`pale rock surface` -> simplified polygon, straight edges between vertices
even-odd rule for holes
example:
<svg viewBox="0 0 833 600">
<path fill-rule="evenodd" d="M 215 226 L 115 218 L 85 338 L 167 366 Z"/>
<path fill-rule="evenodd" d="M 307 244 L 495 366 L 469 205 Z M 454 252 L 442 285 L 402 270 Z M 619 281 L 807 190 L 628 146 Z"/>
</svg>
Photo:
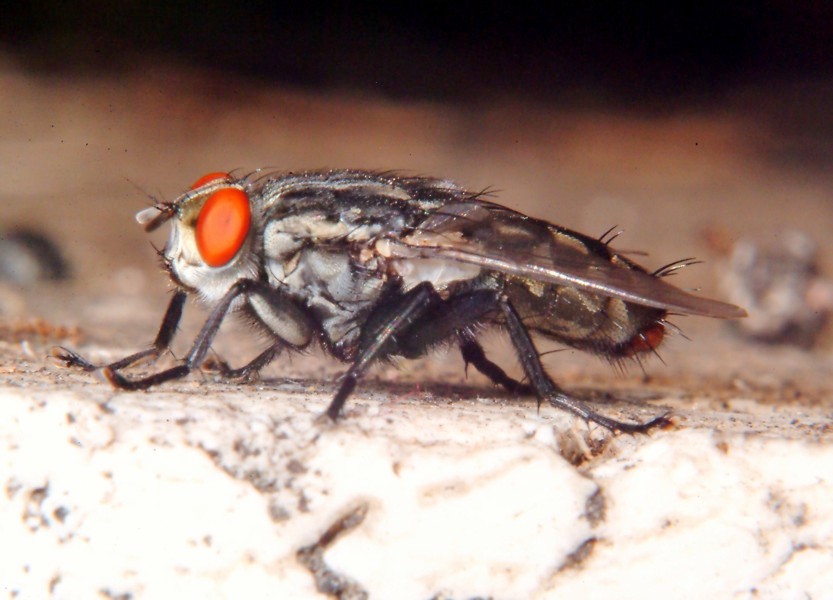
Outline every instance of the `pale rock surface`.
<svg viewBox="0 0 833 600">
<path fill-rule="evenodd" d="M 681 427 L 640 437 L 614 437 L 546 408 L 536 415 L 534 404 L 469 400 L 454 403 L 409 401 L 358 401 L 337 427 L 314 420 L 326 404 L 326 396 L 192 381 L 151 393 L 118 393 L 71 376 L 61 392 L 6 387 L 0 391 L 0 478 L 5 492 L 0 496 L 0 584 L 9 597 L 24 598 L 309 598 L 324 597 L 298 553 L 316 543 L 330 528 L 333 540 L 320 546 L 315 576 L 338 598 L 414 598 L 832 598 L 833 588 L 833 447 L 821 438 L 814 441 Z M 333 525 L 352 514 L 356 522 L 340 531 Z"/>
</svg>

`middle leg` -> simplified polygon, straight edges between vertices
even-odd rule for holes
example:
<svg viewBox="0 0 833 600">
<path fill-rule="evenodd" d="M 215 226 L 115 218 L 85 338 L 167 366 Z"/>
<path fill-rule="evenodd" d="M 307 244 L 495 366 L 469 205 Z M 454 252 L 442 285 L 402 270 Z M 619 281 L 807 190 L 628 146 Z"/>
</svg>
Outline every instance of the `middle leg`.
<svg viewBox="0 0 833 600">
<path fill-rule="evenodd" d="M 459 336 L 461 353 L 466 364 L 471 364 L 482 374 L 489 378 L 494 384 L 499 385 L 511 393 L 517 395 L 531 395 L 535 394 L 534 388 L 511 377 L 498 365 L 487 358 L 482 346 L 473 338 L 464 333 Z"/>
<path fill-rule="evenodd" d="M 512 379 L 497 365 L 488 360 L 470 330 L 490 314 L 498 311 L 496 296 L 493 290 L 476 290 L 443 300 L 430 283 L 424 282 L 383 308 L 379 315 L 371 317 L 365 325 L 358 352 L 351 367 L 345 375 L 339 390 L 327 410 L 327 415 L 335 421 L 347 398 L 354 389 L 360 377 L 374 360 L 393 355 L 415 358 L 424 354 L 434 345 L 455 337 L 459 340 L 464 358 L 497 383 L 517 393 L 532 393 L 531 388 Z"/>
<path fill-rule="evenodd" d="M 434 307 L 417 320 L 398 342 L 398 352 L 407 357 L 416 357 L 425 354 L 432 346 L 456 336 L 464 360 L 467 366 L 471 364 L 494 383 L 517 395 L 535 394 L 534 388 L 508 376 L 502 368 L 487 358 L 482 347 L 476 340 L 474 330 L 481 321 L 498 312 L 496 294 L 491 290 L 475 290 L 442 300 L 438 297 Z"/>
<path fill-rule="evenodd" d="M 418 285 L 395 301 L 395 306 L 385 306 L 384 318 L 377 321 L 373 320 L 372 325 L 364 325 L 368 330 L 363 330 L 358 351 L 337 392 L 326 411 L 328 417 L 335 422 L 348 397 L 354 390 L 359 379 L 376 359 L 394 354 L 398 338 L 435 304 L 442 301 L 433 287 L 428 281 Z"/>
</svg>

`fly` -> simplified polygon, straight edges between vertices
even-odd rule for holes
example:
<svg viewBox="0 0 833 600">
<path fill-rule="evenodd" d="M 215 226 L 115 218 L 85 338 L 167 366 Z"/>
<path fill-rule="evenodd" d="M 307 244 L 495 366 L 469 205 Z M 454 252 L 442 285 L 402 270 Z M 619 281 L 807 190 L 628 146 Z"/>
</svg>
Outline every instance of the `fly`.
<svg viewBox="0 0 833 600">
<path fill-rule="evenodd" d="M 270 335 L 272 345 L 246 365 L 234 369 L 221 362 L 220 371 L 230 378 L 251 378 L 286 349 L 301 350 L 316 342 L 349 367 L 325 414 L 335 421 L 362 376 L 374 362 L 394 357 L 416 358 L 443 343 L 458 346 L 466 363 L 514 394 L 530 395 L 614 431 L 643 432 L 664 421 L 664 416 L 642 423 L 621 422 L 597 413 L 559 388 L 545 371 L 531 336 L 532 332 L 615 362 L 654 351 L 664 339 L 669 312 L 734 320 L 747 315 L 742 308 L 683 292 L 662 278 L 691 261 L 682 261 L 651 273 L 609 247 L 610 239 L 596 239 L 503 207 L 446 180 L 350 170 L 279 174 L 255 173 L 239 178 L 225 172 L 206 175 L 173 202 L 160 202 L 136 215 L 147 232 L 171 221 L 171 236 L 160 256 L 176 288 L 152 347 L 100 368 L 69 349 L 55 348 L 52 354 L 65 365 L 101 371 L 115 388 L 141 390 L 184 376 L 202 365 L 222 322 L 230 312 L 241 313 Z M 188 295 L 195 294 L 212 310 L 186 357 L 177 366 L 142 377 L 128 377 L 123 371 L 139 362 L 156 359 L 170 347 Z M 486 356 L 477 335 L 488 326 L 502 327 L 509 335 L 528 383 L 517 381 Z"/>
</svg>

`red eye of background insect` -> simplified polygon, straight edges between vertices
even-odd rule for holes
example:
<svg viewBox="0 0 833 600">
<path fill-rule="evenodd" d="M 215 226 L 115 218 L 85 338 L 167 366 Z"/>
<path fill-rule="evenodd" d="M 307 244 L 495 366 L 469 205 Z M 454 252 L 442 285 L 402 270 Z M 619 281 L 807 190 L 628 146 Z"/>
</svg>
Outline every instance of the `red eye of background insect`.
<svg viewBox="0 0 833 600">
<path fill-rule="evenodd" d="M 237 253 L 245 240 L 249 230 L 251 219 L 251 214 L 248 196 L 241 189 L 229 187 L 218 190 L 209 197 L 202 208 L 198 217 L 196 228 L 196 242 L 199 253 L 206 264 L 212 267 L 220 267 L 228 264 Z M 202 183 L 207 183 L 210 179 Z"/>
</svg>

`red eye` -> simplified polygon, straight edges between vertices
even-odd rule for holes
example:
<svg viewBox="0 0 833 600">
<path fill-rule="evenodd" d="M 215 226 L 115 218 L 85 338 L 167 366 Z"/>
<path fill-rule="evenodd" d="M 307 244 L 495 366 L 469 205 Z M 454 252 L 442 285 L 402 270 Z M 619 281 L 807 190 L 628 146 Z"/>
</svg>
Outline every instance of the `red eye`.
<svg viewBox="0 0 833 600">
<path fill-rule="evenodd" d="M 222 180 L 227 181 L 231 179 L 230 175 L 228 173 L 220 172 L 213 172 L 205 175 L 201 177 L 192 185 L 190 189 L 194 190 L 206 184 L 216 180 Z"/>
<path fill-rule="evenodd" d="M 245 240 L 250 227 L 251 215 L 248 196 L 241 190 L 236 188 L 223 188 L 213 193 L 202 207 L 196 224 L 196 242 L 199 253 L 206 264 L 212 267 L 220 267 L 228 264 L 237 253 Z"/>
</svg>

